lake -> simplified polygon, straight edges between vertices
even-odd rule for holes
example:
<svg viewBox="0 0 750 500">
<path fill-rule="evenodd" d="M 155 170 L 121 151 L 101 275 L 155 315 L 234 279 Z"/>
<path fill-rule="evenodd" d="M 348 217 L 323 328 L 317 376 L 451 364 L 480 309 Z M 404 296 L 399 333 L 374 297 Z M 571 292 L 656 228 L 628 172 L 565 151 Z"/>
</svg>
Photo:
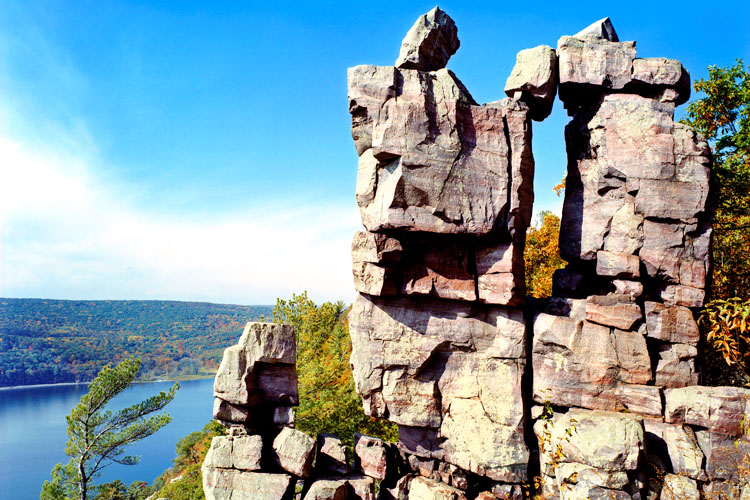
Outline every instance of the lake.
<svg viewBox="0 0 750 500">
<path fill-rule="evenodd" d="M 38 500 L 43 481 L 50 479 L 50 472 L 56 463 L 70 460 L 63 452 L 67 441 L 67 426 L 65 417 L 89 389 L 86 384 L 72 384 L 0 389 L 0 490 L 16 500 Z M 213 394 L 213 378 L 180 382 L 181 387 L 174 400 L 164 409 L 173 417 L 173 421 L 153 435 L 127 449 L 126 454 L 141 456 L 141 462 L 134 466 L 112 465 L 106 468 L 95 484 L 120 479 L 126 484 L 139 479 L 150 483 L 170 465 L 175 455 L 175 445 L 180 438 L 200 428 L 212 418 Z M 117 397 L 110 406 L 114 408 L 122 408 L 170 388 L 172 381 L 134 384 Z"/>
</svg>

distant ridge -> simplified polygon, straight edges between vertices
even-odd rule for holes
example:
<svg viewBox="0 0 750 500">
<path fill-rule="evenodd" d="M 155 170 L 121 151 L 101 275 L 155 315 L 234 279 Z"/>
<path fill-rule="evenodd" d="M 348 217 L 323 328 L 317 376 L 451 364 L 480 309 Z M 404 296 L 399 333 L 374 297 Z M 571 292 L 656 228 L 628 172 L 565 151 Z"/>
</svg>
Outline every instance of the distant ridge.
<svg viewBox="0 0 750 500">
<path fill-rule="evenodd" d="M 147 380 L 159 377 L 181 378 L 207 375 L 216 369 L 224 348 L 236 342 L 247 320 L 271 317 L 273 305 L 241 305 L 158 300 L 73 300 L 20 298 L 0 298 L 0 387 L 23 385 L 90 381 L 103 365 L 133 355 L 142 358 L 141 378 Z"/>
</svg>

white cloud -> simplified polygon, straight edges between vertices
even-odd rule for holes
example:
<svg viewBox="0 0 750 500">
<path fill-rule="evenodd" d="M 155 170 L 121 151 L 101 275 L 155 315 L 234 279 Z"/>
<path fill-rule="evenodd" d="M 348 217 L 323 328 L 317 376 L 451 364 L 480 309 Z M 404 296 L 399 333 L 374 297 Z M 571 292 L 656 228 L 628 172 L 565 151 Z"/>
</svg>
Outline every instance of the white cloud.
<svg viewBox="0 0 750 500">
<path fill-rule="evenodd" d="M 360 224 L 355 204 L 299 203 L 282 201 L 273 206 L 255 207 L 251 210 L 219 213 L 211 217 L 156 213 L 138 205 L 125 186 L 112 186 L 93 174 L 92 160 L 84 155 L 40 151 L 5 138 L 0 138 L 0 295 L 16 297 L 82 298 L 141 298 L 215 301 L 247 304 L 272 303 L 276 297 L 290 297 L 292 293 L 307 290 L 315 300 L 350 300 L 353 295 L 349 253 L 351 237 Z"/>
</svg>

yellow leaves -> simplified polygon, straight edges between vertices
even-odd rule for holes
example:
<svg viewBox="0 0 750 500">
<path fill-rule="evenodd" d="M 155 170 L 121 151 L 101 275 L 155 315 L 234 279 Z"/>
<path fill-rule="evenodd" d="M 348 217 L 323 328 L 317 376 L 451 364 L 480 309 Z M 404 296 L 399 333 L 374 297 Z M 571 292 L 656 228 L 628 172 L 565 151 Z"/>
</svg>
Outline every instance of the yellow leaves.
<svg viewBox="0 0 750 500">
<path fill-rule="evenodd" d="M 524 258 L 526 274 L 526 294 L 540 298 L 550 296 L 552 292 L 552 278 L 554 271 L 563 267 L 564 263 L 559 254 L 559 246 L 560 218 L 550 212 L 540 212 L 538 227 L 532 227 L 528 230 Z"/>
<path fill-rule="evenodd" d="M 750 364 L 748 359 L 750 355 L 750 301 L 744 301 L 736 297 L 731 299 L 721 300 L 715 300 L 706 305 L 701 314 L 699 320 L 707 332 L 707 339 L 710 346 L 717 351 L 729 366 L 736 366 L 744 372 L 746 379 L 750 374 Z"/>
</svg>

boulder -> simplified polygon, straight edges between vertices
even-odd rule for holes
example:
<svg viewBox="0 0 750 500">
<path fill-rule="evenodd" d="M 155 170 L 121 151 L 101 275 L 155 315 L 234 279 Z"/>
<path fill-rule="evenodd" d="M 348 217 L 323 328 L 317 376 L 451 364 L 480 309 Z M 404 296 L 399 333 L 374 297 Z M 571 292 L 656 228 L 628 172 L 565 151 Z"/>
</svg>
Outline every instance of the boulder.
<svg viewBox="0 0 750 500">
<path fill-rule="evenodd" d="M 240 470 L 251 471 L 257 471 L 261 469 L 261 460 L 263 444 L 261 436 L 257 435 L 235 436 L 232 441 L 232 468 Z"/>
<path fill-rule="evenodd" d="M 272 457 L 275 463 L 279 465 L 284 470 L 296 476 L 304 478 L 308 477 L 311 471 L 315 448 L 315 439 L 302 432 L 284 426 L 273 441 L 273 448 Z"/>
<path fill-rule="evenodd" d="M 660 454 L 670 473 L 684 475 L 697 480 L 704 480 L 703 465 L 704 454 L 700 447 L 693 431 L 687 426 L 668 424 L 657 420 L 645 419 L 644 424 L 648 454 Z"/>
<path fill-rule="evenodd" d="M 519 241 L 531 218 L 533 159 L 531 152 L 531 132 L 526 105 L 511 98 L 479 106 L 454 74 L 444 69 L 431 73 L 403 69 L 357 66 L 349 70 L 349 94 L 353 136 L 360 156 L 357 183 L 357 199 L 364 226 L 369 231 L 379 233 L 393 231 L 486 235 L 492 233 L 508 233 Z"/>
<path fill-rule="evenodd" d="M 290 475 L 283 474 L 276 474 L 252 472 L 244 472 L 232 469 L 217 469 L 209 467 L 205 463 L 202 467 L 203 485 L 206 500 L 286 500 L 293 490 L 294 484 Z"/>
<path fill-rule="evenodd" d="M 543 45 L 521 51 L 517 54 L 515 65 L 505 84 L 505 92 L 508 97 L 513 97 L 524 101 L 529 106 L 531 118 L 538 121 L 545 119 L 551 112 L 557 90 L 557 58 L 555 49 L 548 46 Z"/>
<path fill-rule="evenodd" d="M 304 497 L 304 500 L 348 500 L 348 484 L 346 480 L 342 479 L 320 479 L 313 482 Z"/>
<path fill-rule="evenodd" d="M 380 439 L 356 433 L 354 444 L 355 469 L 367 476 L 380 480 L 386 479 L 388 472 L 388 445 Z"/>
<path fill-rule="evenodd" d="M 613 42 L 619 42 L 619 39 L 609 17 L 606 17 L 595 22 L 572 36 L 579 38 L 586 38 L 591 37 L 606 40 Z"/>
<path fill-rule="evenodd" d="M 585 316 L 586 320 L 595 323 L 606 326 L 610 326 L 622 330 L 631 330 L 641 320 L 642 316 L 641 309 L 637 304 L 629 302 L 621 302 L 618 300 L 610 300 L 610 297 L 606 297 L 590 296 L 586 304 L 586 311 Z"/>
<path fill-rule="evenodd" d="M 277 363 L 292 365 L 296 364 L 296 342 L 293 327 L 289 325 L 270 323 L 248 322 L 237 345 L 244 351 L 250 354 L 255 362 L 276 364 Z"/>
<path fill-rule="evenodd" d="M 645 414 L 652 414 L 656 407 L 658 394 L 641 389 L 640 396 L 636 393 L 639 389 L 626 390 L 621 388 L 630 384 L 640 387 L 652 380 L 651 362 L 644 337 L 640 333 L 614 329 L 565 316 L 537 313 L 534 318 L 534 333 L 532 349 L 534 400 L 540 403 L 549 402 L 553 404 L 605 410 L 616 410 L 628 408 L 634 411 L 639 407 L 638 398 L 645 397 L 640 403 Z M 590 303 L 586 303 L 586 313 L 588 316 Z"/>
<path fill-rule="evenodd" d="M 661 491 L 661 500 L 700 500 L 701 496 L 696 481 L 685 476 L 674 474 L 667 474 L 664 479 L 664 484 Z"/>
<path fill-rule="evenodd" d="M 322 433 L 317 436 L 316 471 L 320 474 L 328 473 L 342 475 L 349 474 L 350 470 L 349 464 L 346 455 L 346 448 L 341 439 L 331 434 Z"/>
<path fill-rule="evenodd" d="M 698 384 L 700 380 L 699 374 L 696 372 L 695 359 L 698 353 L 697 348 L 691 345 L 681 344 L 666 344 L 658 347 L 658 359 L 655 371 L 654 381 L 657 386 L 669 388 L 675 388 Z"/>
<path fill-rule="evenodd" d="M 419 17 L 407 34 L 402 43 L 399 56 L 395 64 L 398 68 L 407 69 L 415 69 L 425 71 L 435 71 L 445 67 L 449 59 L 458 49 L 460 44 L 457 34 L 457 28 L 453 20 L 444 12 L 436 6 L 429 12 Z"/>
<path fill-rule="evenodd" d="M 664 390 L 665 402 L 665 421 L 672 423 L 681 423 L 703 427 L 715 432 L 731 436 L 738 436 L 742 434 L 742 423 L 746 414 L 750 414 L 750 389 L 735 387 L 715 387 L 692 386 L 680 388 Z"/>
<path fill-rule="evenodd" d="M 737 435 L 728 435 L 704 429 L 700 429 L 695 433 L 701 449 L 706 458 L 704 467 L 708 478 L 714 481 L 720 480 L 734 482 L 740 482 L 743 476 L 742 469 L 747 466 L 745 462 L 750 454 L 750 438 Z"/>
<path fill-rule="evenodd" d="M 222 421 L 246 425 L 253 421 L 257 416 L 252 409 L 265 405 L 296 405 L 298 401 L 298 392 L 296 366 L 296 342 L 293 328 L 288 325 L 248 322 L 238 344 L 226 348 L 214 381 L 214 417 Z"/>
<path fill-rule="evenodd" d="M 658 302 L 646 301 L 644 307 L 646 322 L 646 331 L 648 337 L 667 342 L 685 344 L 696 346 L 700 339 L 700 331 L 697 323 L 691 310 L 685 307 L 677 306 L 666 306 Z"/>
<path fill-rule="evenodd" d="M 437 481 L 424 477 L 407 475 L 403 479 L 399 481 L 397 488 L 399 492 L 403 492 L 405 496 L 399 496 L 398 499 L 411 500 L 467 500 L 466 494 L 460 490 Z"/>
</svg>

